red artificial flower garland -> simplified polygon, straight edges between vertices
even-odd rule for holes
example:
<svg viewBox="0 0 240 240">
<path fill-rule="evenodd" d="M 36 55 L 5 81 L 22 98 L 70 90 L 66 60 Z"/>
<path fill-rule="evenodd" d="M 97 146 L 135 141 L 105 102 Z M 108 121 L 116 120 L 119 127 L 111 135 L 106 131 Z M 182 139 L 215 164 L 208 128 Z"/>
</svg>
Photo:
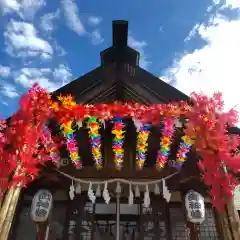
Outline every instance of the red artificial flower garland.
<svg viewBox="0 0 240 240">
<path fill-rule="evenodd" d="M 192 139 L 195 147 L 201 158 L 199 162 L 199 167 L 202 172 L 203 179 L 209 187 L 209 193 L 212 198 L 212 202 L 217 209 L 221 210 L 226 202 L 227 198 L 231 198 L 235 187 L 238 184 L 236 178 L 231 174 L 224 171 L 225 167 L 234 172 L 240 172 L 240 157 L 232 153 L 240 144 L 239 137 L 227 135 L 226 124 L 232 126 L 237 123 L 237 112 L 232 110 L 227 113 L 223 113 L 223 103 L 221 94 L 215 94 L 211 99 L 202 94 L 193 93 L 191 96 L 192 106 L 184 102 L 165 104 L 142 105 L 135 103 L 122 104 L 118 103 L 110 104 L 85 105 L 81 104 L 77 105 L 70 96 L 59 96 L 60 102 L 56 102 L 50 101 L 50 95 L 45 91 L 36 85 L 20 100 L 20 110 L 13 115 L 7 127 L 4 126 L 4 121 L 0 122 L 0 130 L 5 129 L 1 131 L 0 140 L 0 166 L 2 166 L 0 173 L 0 179 L 8 179 L 6 178 L 14 172 L 14 176 L 9 184 L 4 181 L 0 182 L 2 192 L 8 187 L 20 184 L 26 184 L 37 176 L 38 172 L 37 165 L 45 163 L 49 158 L 48 153 L 45 148 L 39 148 L 39 140 L 44 129 L 44 125 L 50 117 L 54 117 L 62 124 L 73 120 L 80 121 L 90 116 L 95 117 L 99 121 L 112 120 L 117 115 L 119 118 L 130 117 L 134 118 L 143 124 L 159 124 L 161 117 L 172 118 L 182 116 L 187 119 L 185 135 Z"/>
</svg>

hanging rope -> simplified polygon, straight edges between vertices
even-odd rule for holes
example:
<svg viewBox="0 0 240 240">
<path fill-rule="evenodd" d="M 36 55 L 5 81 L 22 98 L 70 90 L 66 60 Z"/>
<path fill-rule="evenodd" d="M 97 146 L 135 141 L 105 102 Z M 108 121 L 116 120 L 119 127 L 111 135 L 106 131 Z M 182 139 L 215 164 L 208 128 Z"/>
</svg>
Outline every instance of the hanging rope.
<svg viewBox="0 0 240 240">
<path fill-rule="evenodd" d="M 98 184 L 103 185 L 107 182 L 108 183 L 113 183 L 117 182 L 134 185 L 140 185 L 145 186 L 146 184 L 150 185 L 159 183 L 172 177 L 180 173 L 178 172 L 174 173 L 163 178 L 157 180 L 141 182 L 136 181 L 132 181 L 124 179 L 118 178 L 106 180 L 100 181 L 96 181 L 80 179 L 73 177 L 68 174 L 65 173 L 61 171 L 57 171 L 57 172 L 66 177 L 76 182 L 87 184 L 89 184 L 91 182 L 93 184 Z"/>
</svg>

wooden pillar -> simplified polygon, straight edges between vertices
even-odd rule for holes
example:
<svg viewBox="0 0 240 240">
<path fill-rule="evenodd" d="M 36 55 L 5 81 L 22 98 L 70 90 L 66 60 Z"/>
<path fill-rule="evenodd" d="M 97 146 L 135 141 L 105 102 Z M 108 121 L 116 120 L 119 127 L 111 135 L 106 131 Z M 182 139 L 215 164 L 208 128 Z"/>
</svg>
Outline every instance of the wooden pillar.
<svg viewBox="0 0 240 240">
<path fill-rule="evenodd" d="M 46 223 L 36 223 L 36 240 L 45 240 L 46 238 L 46 234 L 48 234 L 47 231 L 48 226 L 48 222 L 44 222 Z"/>
<path fill-rule="evenodd" d="M 20 196 L 21 190 L 20 186 L 19 188 L 10 188 L 7 193 L 4 200 L 2 207 L 0 211 L 0 239 L 3 240 L 7 240 L 11 228 L 12 222 L 14 218 L 16 207 Z"/>
<path fill-rule="evenodd" d="M 227 215 L 227 209 L 223 210 L 225 211 L 219 213 L 219 212 L 216 211 L 216 219 L 218 223 L 220 235 L 222 237 L 219 239 L 224 240 L 231 240 L 233 239 L 233 235 L 230 226 L 230 221 Z"/>
<path fill-rule="evenodd" d="M 230 199 L 227 204 L 228 217 L 229 217 L 231 227 L 234 239 L 237 240 L 239 240 L 240 238 L 240 221 L 238 213 L 235 206 L 234 201 L 233 199 Z"/>
</svg>

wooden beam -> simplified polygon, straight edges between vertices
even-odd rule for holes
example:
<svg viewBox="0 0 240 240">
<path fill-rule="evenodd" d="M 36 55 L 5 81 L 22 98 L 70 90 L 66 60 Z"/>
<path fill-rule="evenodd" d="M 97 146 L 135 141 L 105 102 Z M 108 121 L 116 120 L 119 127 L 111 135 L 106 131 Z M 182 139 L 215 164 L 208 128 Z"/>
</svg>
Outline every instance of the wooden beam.
<svg viewBox="0 0 240 240">
<path fill-rule="evenodd" d="M 68 166 L 61 169 L 60 170 L 67 174 L 72 176 L 73 177 L 84 179 L 93 179 L 95 178 L 105 180 L 103 179 L 119 178 L 131 180 L 138 179 L 160 179 L 165 177 L 176 172 L 176 170 L 164 168 L 161 172 L 157 170 L 154 168 L 150 168 L 146 167 L 142 170 L 137 170 L 128 168 L 124 168 L 120 171 L 118 171 L 112 166 L 107 166 L 103 168 L 104 169 L 98 171 L 95 167 L 84 167 L 84 168 L 80 170 L 76 170 L 73 166 Z"/>
</svg>

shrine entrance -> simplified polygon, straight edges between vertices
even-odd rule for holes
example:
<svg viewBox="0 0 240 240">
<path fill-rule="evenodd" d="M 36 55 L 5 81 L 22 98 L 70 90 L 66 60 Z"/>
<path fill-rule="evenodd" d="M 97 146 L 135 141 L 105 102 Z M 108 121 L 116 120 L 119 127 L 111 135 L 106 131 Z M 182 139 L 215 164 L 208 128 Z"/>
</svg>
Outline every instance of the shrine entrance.
<svg viewBox="0 0 240 240">
<path fill-rule="evenodd" d="M 64 239 L 98 240 L 103 239 L 132 240 L 155 240 L 153 239 L 167 240 L 170 230 L 168 222 L 169 220 L 166 213 L 166 202 L 162 198 L 158 197 L 152 199 L 152 203 L 150 207 L 144 207 L 142 202 L 139 198 L 133 205 L 129 205 L 126 199 L 119 199 L 119 205 L 117 199 L 111 199 L 111 202 L 108 204 L 98 201 L 94 204 L 88 201 L 86 201 L 82 210 L 74 204 L 76 207 L 72 209 L 72 213 L 68 220 L 68 230 L 65 234 Z"/>
<path fill-rule="evenodd" d="M 161 195 L 155 195 L 151 196 L 151 205 L 147 208 L 143 206 L 143 197 L 136 198 L 133 205 L 128 205 L 128 198 L 120 198 L 119 225 L 117 219 L 117 199 L 112 196 L 109 204 L 106 204 L 101 197 L 97 198 L 95 204 L 89 201 L 87 193 L 83 193 L 75 196 L 74 200 L 59 199 L 56 197 L 53 206 L 48 239 L 51 240 L 94 240 L 109 239 L 120 240 L 124 239 L 139 240 L 191 240 L 187 229 L 181 202 L 177 200 L 172 201 L 168 203 L 163 199 Z M 22 202 L 16 222 L 15 227 L 12 231 L 12 236 L 8 240 L 34 240 L 37 236 L 35 223 L 31 219 L 29 215 L 31 205 L 30 196 Z M 202 240 L 220 240 L 218 226 L 214 210 L 211 204 L 205 203 L 205 220 L 200 226 L 200 236 Z M 29 234 L 26 236 L 26 231 Z"/>
</svg>

